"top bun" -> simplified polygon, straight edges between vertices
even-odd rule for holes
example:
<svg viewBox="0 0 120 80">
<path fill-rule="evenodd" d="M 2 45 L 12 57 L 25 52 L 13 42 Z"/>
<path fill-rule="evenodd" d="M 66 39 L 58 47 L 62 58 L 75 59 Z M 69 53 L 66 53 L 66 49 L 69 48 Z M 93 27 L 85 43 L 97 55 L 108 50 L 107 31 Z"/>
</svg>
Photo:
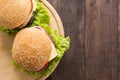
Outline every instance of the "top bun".
<svg viewBox="0 0 120 80">
<path fill-rule="evenodd" d="M 28 18 L 29 20 L 32 13 L 33 9 L 32 11 L 33 7 L 33 5 L 32 0 L 1 0 L 0 3 L 0 25 L 7 28 L 12 29 L 12 28 L 21 27 L 23 25 L 24 25 L 25 22 L 28 21 Z"/>
<path fill-rule="evenodd" d="M 24 68 L 29 71 L 37 71 L 43 68 L 44 66 L 49 60 L 51 53 L 51 51 L 52 47 L 50 38 L 49 38 L 47 34 L 46 36 L 46 33 L 40 29 L 35 27 L 30 27 L 32 28 L 26 28 L 22 30 L 19 32 L 18 33 L 16 36 L 13 44 L 12 53 L 13 58 L 18 65 Z"/>
</svg>

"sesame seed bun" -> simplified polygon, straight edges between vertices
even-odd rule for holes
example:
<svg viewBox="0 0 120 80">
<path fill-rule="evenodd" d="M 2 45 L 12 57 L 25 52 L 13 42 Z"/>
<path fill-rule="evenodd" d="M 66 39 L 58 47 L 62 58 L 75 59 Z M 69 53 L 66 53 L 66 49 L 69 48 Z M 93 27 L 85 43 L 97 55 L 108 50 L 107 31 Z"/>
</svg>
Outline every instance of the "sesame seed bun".
<svg viewBox="0 0 120 80">
<path fill-rule="evenodd" d="M 33 27 L 29 28 L 26 28 L 17 33 L 17 34 L 14 41 L 12 49 L 12 56 L 14 60 L 15 60 L 17 64 L 29 71 L 37 71 L 44 67 L 44 66 L 49 60 L 49 58 L 51 54 L 52 47 L 50 38 L 47 36 L 45 32 L 40 29 L 36 28 L 37 27 Z"/>
<path fill-rule="evenodd" d="M 12 29 L 12 28 L 21 27 L 23 24 L 24 26 L 26 22 L 28 22 L 33 12 L 33 5 L 32 0 L 1 0 L 0 3 L 0 25 L 7 28 Z"/>
</svg>

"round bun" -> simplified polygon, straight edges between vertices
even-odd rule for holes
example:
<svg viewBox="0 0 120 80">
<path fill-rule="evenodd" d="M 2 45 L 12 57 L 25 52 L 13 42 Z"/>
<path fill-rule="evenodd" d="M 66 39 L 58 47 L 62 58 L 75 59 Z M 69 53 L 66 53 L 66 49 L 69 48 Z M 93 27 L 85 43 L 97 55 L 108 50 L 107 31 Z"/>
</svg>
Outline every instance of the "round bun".
<svg viewBox="0 0 120 80">
<path fill-rule="evenodd" d="M 32 13 L 33 4 L 31 0 L 1 0 L 0 3 L 0 25 L 2 26 L 10 29 L 22 26 L 22 24 L 23 26 L 25 22 L 28 21 L 28 18 L 29 20 Z"/>
<path fill-rule="evenodd" d="M 13 45 L 12 52 L 12 56 L 16 63 L 20 66 L 24 68 L 29 71 L 37 71 L 43 68 L 46 63 L 48 62 L 51 52 L 52 48 L 51 50 L 52 46 L 51 41 L 50 39 L 46 33 L 40 29 L 35 27 L 30 27 L 32 28 L 26 28 L 22 30 L 19 32 L 18 33 L 15 38 Z"/>
</svg>

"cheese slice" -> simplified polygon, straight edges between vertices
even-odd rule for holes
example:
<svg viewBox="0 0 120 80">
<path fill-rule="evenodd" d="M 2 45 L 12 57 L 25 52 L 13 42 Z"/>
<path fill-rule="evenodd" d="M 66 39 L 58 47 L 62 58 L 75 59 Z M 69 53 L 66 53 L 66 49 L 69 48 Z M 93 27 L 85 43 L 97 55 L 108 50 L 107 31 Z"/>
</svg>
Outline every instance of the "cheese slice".
<svg viewBox="0 0 120 80">
<path fill-rule="evenodd" d="M 52 47 L 51 54 L 49 60 L 50 61 L 55 58 L 58 54 L 53 43 L 51 41 Z"/>
<path fill-rule="evenodd" d="M 32 0 L 33 4 L 33 11 L 35 11 L 37 7 L 37 4 L 35 0 Z"/>
</svg>

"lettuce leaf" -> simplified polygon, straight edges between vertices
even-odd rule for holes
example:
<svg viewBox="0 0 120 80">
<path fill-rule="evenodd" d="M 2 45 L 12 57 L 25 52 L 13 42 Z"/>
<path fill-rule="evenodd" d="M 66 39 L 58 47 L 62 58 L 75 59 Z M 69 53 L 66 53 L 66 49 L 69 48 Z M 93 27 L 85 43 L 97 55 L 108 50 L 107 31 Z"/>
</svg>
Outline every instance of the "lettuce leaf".
<svg viewBox="0 0 120 80">
<path fill-rule="evenodd" d="M 40 0 L 36 0 L 37 2 L 37 7 L 35 13 L 34 11 L 35 17 L 32 23 L 27 25 L 28 26 L 40 26 L 50 35 L 52 39 L 55 43 L 55 47 L 58 53 L 58 56 L 56 57 L 51 61 L 49 63 L 46 69 L 43 70 L 39 72 L 33 72 L 27 71 L 23 68 L 16 64 L 16 63 L 13 59 L 12 63 L 22 72 L 27 72 L 32 75 L 34 76 L 45 75 L 50 74 L 48 73 L 52 72 L 53 69 L 56 65 L 61 59 L 63 57 L 64 53 L 70 46 L 70 38 L 68 37 L 64 38 L 64 36 L 58 34 L 56 30 L 54 30 L 49 26 L 50 18 L 50 17 L 47 11 L 44 6 L 41 2 L 38 1 Z M 3 28 L 2 26 L 0 29 L 0 30 L 8 34 L 9 35 L 13 33 L 15 33 L 20 30 L 18 29 L 11 29 L 13 30 Z"/>
<path fill-rule="evenodd" d="M 13 29 L 8 29 L 1 26 L 0 27 L 0 31 L 1 31 L 5 33 L 10 36 L 12 34 L 18 33 L 17 32 L 21 29 L 17 28 Z"/>
<path fill-rule="evenodd" d="M 35 26 L 37 24 L 49 24 L 50 20 L 50 17 L 47 11 L 42 3 L 41 4 L 39 0 L 35 0 L 37 1 L 37 7 L 35 12 L 34 13 L 35 17 L 34 15 L 34 19 L 32 23 L 27 25 L 28 26 Z"/>
</svg>

